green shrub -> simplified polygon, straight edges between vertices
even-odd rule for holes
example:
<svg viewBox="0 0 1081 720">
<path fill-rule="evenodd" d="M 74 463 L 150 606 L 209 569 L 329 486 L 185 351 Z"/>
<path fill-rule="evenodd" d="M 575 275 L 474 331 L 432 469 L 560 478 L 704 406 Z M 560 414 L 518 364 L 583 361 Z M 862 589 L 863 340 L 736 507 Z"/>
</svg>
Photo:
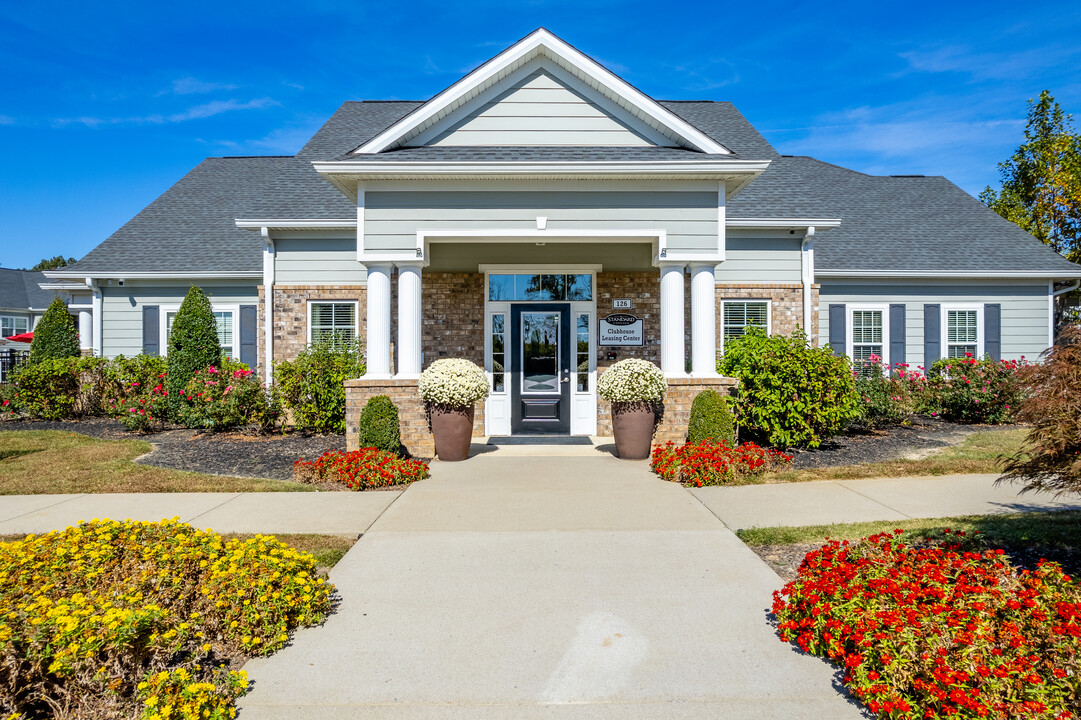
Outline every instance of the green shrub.
<svg viewBox="0 0 1081 720">
<path fill-rule="evenodd" d="M 371 398 L 366 404 L 359 418 L 359 430 L 358 439 L 359 447 L 372 447 L 382 450 L 396 453 L 401 451 L 401 445 L 398 409 L 387 395 L 379 395 Z"/>
<path fill-rule="evenodd" d="M 866 372 L 855 372 L 856 391 L 859 397 L 859 415 L 856 422 L 860 426 L 871 429 L 906 423 L 912 416 L 920 411 L 927 400 L 929 391 L 926 379 L 920 372 L 909 370 L 907 365 L 898 365 L 893 373 L 887 374 L 879 356 L 873 355 L 865 366 Z"/>
<path fill-rule="evenodd" d="M 357 342 L 343 342 L 339 339 L 329 338 L 313 344 L 300 353 L 294 361 L 285 361 L 275 365 L 275 379 L 285 406 L 290 410 L 292 423 L 298 430 L 322 433 L 345 433 L 345 380 L 362 376 L 366 371 Z"/>
<path fill-rule="evenodd" d="M 854 378 L 847 358 L 834 355 L 829 348 L 811 348 L 801 331 L 789 337 L 779 335 L 769 336 L 759 329 L 751 328 L 745 335 L 729 342 L 718 368 L 722 374 L 738 378 L 740 383 L 737 389 L 737 420 L 741 433 L 776 447 L 818 447 L 822 441 L 843 432 L 858 412 Z"/>
<path fill-rule="evenodd" d="M 69 313 L 65 303 L 58 297 L 51 302 L 43 316 L 34 329 L 30 352 L 29 363 L 35 363 L 55 359 L 77 358 L 81 355 L 80 350 L 78 333 L 73 319 Z"/>
<path fill-rule="evenodd" d="M 27 415 L 32 418 L 52 421 L 68 419 L 74 416 L 79 387 L 77 368 L 79 358 L 50 358 L 31 363 L 27 362 L 19 366 L 13 374 L 13 381 L 5 399 L 10 404 L 7 408 Z"/>
<path fill-rule="evenodd" d="M 217 324 L 209 300 L 201 288 L 192 286 L 178 310 L 169 333 L 167 359 L 167 387 L 170 408 L 176 408 L 180 392 L 188 385 L 195 373 L 211 366 L 218 367 L 221 363 L 221 351 L 217 330 Z"/>
<path fill-rule="evenodd" d="M 735 418 L 727 400 L 715 390 L 705 390 L 696 396 L 691 405 L 687 439 L 687 443 L 699 443 L 708 439 L 724 442 L 730 447 L 734 447 L 736 436 Z"/>
<path fill-rule="evenodd" d="M 1023 395 L 1018 378 L 1018 370 L 1028 364 L 1024 360 L 1018 361 L 1011 360 L 995 361 L 987 357 L 981 359 L 967 356 L 959 358 L 944 358 L 935 362 L 928 374 L 930 398 L 929 402 L 944 420 L 961 423 L 996 424 L 1011 422 L 1013 411 L 1021 400 Z"/>
<path fill-rule="evenodd" d="M 209 366 L 195 373 L 185 388 L 180 391 L 178 399 L 172 404 L 176 411 L 175 419 L 188 428 L 221 431 L 253 425 L 264 431 L 272 430 L 281 416 L 281 408 L 277 393 L 267 391 L 256 375 L 242 363 L 226 361 L 221 367 Z"/>
</svg>

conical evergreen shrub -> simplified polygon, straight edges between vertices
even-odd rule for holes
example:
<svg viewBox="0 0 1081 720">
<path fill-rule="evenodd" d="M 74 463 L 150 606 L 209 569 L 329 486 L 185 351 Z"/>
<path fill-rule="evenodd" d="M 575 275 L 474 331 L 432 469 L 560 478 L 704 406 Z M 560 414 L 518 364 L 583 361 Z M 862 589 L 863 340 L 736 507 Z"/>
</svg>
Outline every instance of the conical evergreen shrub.
<svg viewBox="0 0 1081 720">
<path fill-rule="evenodd" d="M 174 407 L 179 398 L 180 391 L 186 387 L 196 371 L 200 371 L 211 365 L 219 366 L 221 362 L 221 351 L 216 322 L 209 299 L 201 288 L 192 285 L 176 315 L 171 327 L 168 339 L 166 387 L 169 393 L 170 407 Z"/>
<path fill-rule="evenodd" d="M 71 358 L 80 356 L 79 336 L 73 319 L 69 313 L 65 303 L 57 296 L 51 303 L 34 329 L 29 361 L 35 363 L 45 360 Z"/>
</svg>

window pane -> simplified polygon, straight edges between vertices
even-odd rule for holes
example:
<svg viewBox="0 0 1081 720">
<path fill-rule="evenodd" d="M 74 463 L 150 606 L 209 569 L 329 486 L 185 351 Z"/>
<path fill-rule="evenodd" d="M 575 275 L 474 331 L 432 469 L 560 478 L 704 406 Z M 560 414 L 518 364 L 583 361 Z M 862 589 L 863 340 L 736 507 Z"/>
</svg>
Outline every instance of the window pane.
<svg viewBox="0 0 1081 720">
<path fill-rule="evenodd" d="M 764 329 L 768 327 L 768 302 L 730 302 L 726 301 L 724 305 L 723 322 L 723 335 L 725 341 L 744 335 L 746 326 L 760 327 Z"/>
<path fill-rule="evenodd" d="M 590 355 L 589 350 L 590 339 L 589 322 L 589 315 L 578 315 L 576 324 L 577 332 L 576 366 L 577 378 L 577 392 L 588 392 L 589 388 Z"/>
<path fill-rule="evenodd" d="M 559 313 L 521 313 L 522 331 L 522 393 L 552 393 L 559 392 Z"/>
<path fill-rule="evenodd" d="M 948 343 L 976 343 L 978 330 L 976 310 L 958 311 L 950 310 L 948 314 Z"/>
<path fill-rule="evenodd" d="M 563 275 L 517 275 L 515 279 L 515 299 L 529 301 L 557 301 L 565 299 L 565 279 Z"/>
<path fill-rule="evenodd" d="M 967 355 L 976 356 L 977 346 L 975 345 L 958 345 L 950 344 L 948 348 L 948 352 L 947 356 L 950 358 L 962 358 Z"/>
<path fill-rule="evenodd" d="M 310 310 L 311 341 L 316 342 L 334 336 L 341 337 L 350 340 L 354 339 L 356 330 L 356 306 L 352 303 L 311 303 Z"/>
<path fill-rule="evenodd" d="M 592 274 L 566 275 L 566 299 L 570 301 L 587 301 L 592 299 Z"/>
<path fill-rule="evenodd" d="M 882 343 L 882 312 L 877 310 L 869 310 L 867 311 L 853 311 L 853 343 Z M 882 355 L 880 351 L 875 354 Z"/>
<path fill-rule="evenodd" d="M 505 336 L 504 332 L 505 326 L 504 314 L 497 314 L 492 316 L 492 392 L 505 392 Z"/>
<path fill-rule="evenodd" d="M 515 299 L 514 294 L 515 276 L 511 275 L 489 275 L 489 301 L 510 301 Z"/>
<path fill-rule="evenodd" d="M 233 316 L 232 312 L 223 312 L 215 311 L 214 315 L 217 322 L 218 339 L 222 350 L 223 357 L 231 359 L 233 356 Z"/>
</svg>

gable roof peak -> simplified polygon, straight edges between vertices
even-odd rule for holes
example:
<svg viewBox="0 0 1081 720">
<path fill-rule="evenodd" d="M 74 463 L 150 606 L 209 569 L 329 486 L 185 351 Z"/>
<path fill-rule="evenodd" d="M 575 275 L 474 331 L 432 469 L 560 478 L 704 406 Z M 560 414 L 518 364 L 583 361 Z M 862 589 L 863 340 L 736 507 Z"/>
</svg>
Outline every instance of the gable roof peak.
<svg viewBox="0 0 1081 720">
<path fill-rule="evenodd" d="M 730 154 L 730 150 L 666 108 L 545 28 L 540 27 L 465 76 L 356 149 L 355 154 L 375 154 L 404 145 L 434 124 L 453 114 L 457 115 L 461 108 L 524 66 L 538 60 L 552 65 L 584 81 L 599 94 L 616 103 L 638 119 L 674 141 L 677 145 L 709 154 Z"/>
</svg>

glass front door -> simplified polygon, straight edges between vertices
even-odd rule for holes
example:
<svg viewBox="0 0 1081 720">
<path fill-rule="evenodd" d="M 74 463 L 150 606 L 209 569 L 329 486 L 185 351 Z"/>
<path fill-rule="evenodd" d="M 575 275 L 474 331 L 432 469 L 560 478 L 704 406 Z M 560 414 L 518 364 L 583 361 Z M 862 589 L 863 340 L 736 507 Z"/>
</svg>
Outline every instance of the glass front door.
<svg viewBox="0 0 1081 720">
<path fill-rule="evenodd" d="M 510 369 L 512 416 L 512 434 L 569 434 L 570 424 L 571 361 L 570 304 L 532 304 L 511 306 L 511 356 Z"/>
</svg>

